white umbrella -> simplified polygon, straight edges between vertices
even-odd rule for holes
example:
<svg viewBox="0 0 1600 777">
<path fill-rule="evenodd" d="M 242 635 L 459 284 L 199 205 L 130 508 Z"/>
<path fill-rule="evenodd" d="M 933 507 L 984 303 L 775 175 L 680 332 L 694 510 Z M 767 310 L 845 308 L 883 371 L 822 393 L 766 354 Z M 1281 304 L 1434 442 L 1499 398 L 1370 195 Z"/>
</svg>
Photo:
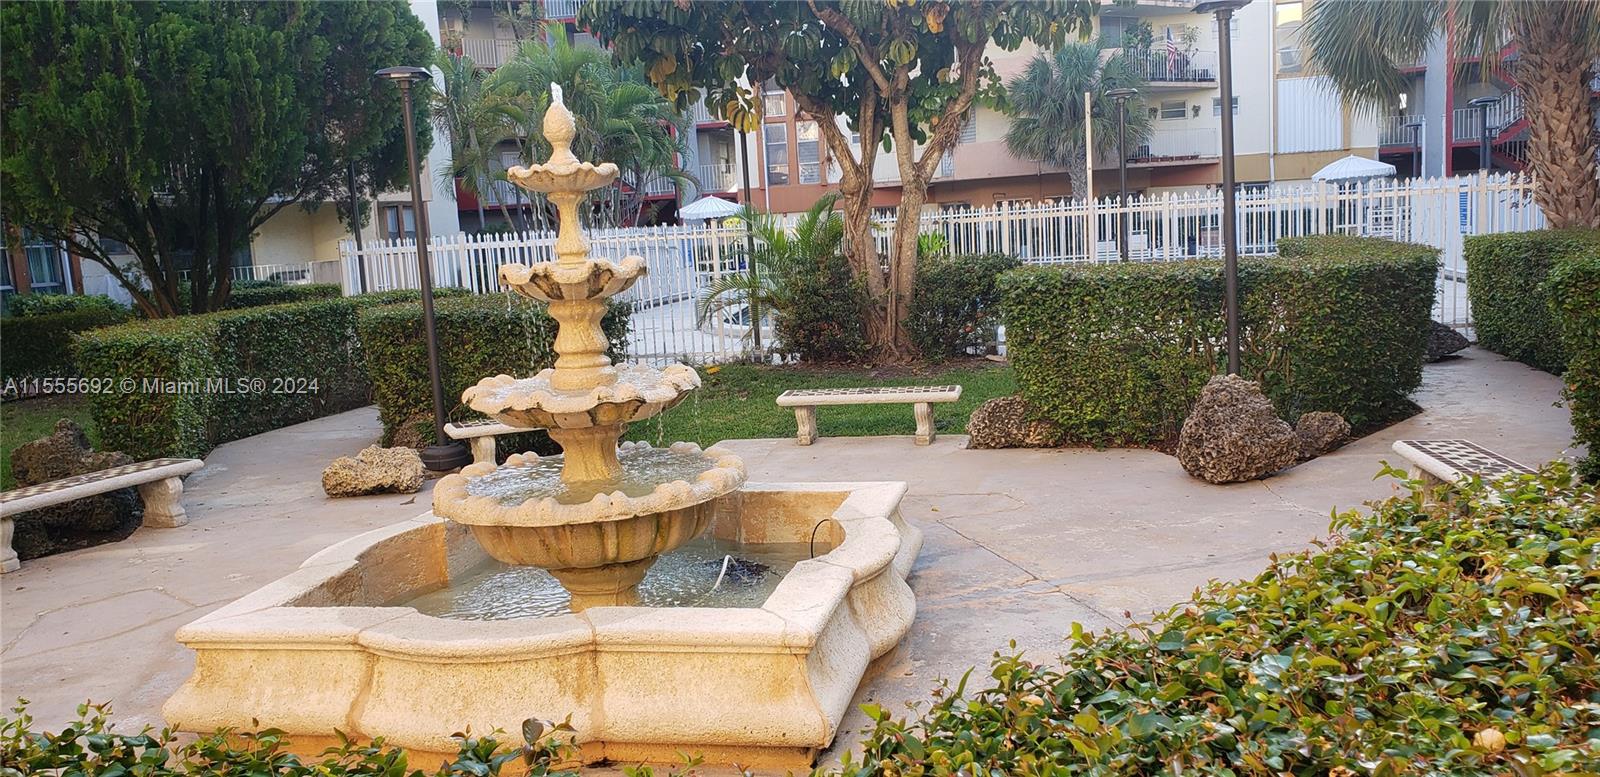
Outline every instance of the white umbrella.
<svg viewBox="0 0 1600 777">
<path fill-rule="evenodd" d="M 1360 156 L 1351 155 L 1331 163 L 1319 170 L 1312 177 L 1315 181 L 1347 181 L 1379 177 L 1390 177 L 1396 174 L 1396 166 Z"/>
<path fill-rule="evenodd" d="M 679 210 L 679 217 L 686 220 L 704 220 L 724 218 L 734 215 L 740 211 L 740 206 L 725 199 L 709 195 L 702 197 Z"/>
</svg>

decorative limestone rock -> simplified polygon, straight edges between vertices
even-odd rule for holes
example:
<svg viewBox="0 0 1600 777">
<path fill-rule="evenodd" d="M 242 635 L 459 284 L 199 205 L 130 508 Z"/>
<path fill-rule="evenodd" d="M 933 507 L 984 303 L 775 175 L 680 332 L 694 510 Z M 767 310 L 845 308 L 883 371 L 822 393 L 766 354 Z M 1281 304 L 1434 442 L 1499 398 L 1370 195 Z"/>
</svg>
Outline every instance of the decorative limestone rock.
<svg viewBox="0 0 1600 777">
<path fill-rule="evenodd" d="M 135 489 L 131 487 L 15 515 L 13 546 L 21 560 L 122 540 L 140 526 L 143 509 Z M 58 420 L 51 435 L 18 446 L 11 454 L 13 473 L 19 488 L 134 463 L 132 458 L 122 452 L 97 452 L 92 449 L 82 428 L 70 419 Z"/>
<path fill-rule="evenodd" d="M 1434 321 L 1431 326 L 1425 358 L 1427 362 L 1436 362 L 1470 346 L 1470 341 L 1463 335 L 1450 326 Z"/>
<path fill-rule="evenodd" d="M 424 469 L 418 453 L 413 449 L 404 447 L 384 448 L 377 446 L 368 446 L 355 457 L 340 457 L 327 467 L 322 474 L 323 489 L 331 497 L 355 496 L 382 493 L 415 493 L 421 489 Z"/>
<path fill-rule="evenodd" d="M 1328 453 L 1340 447 L 1348 441 L 1351 433 L 1351 426 L 1339 414 L 1325 411 L 1314 411 L 1303 414 L 1298 420 L 1295 427 L 1295 433 L 1300 442 L 1300 459 L 1307 460 Z"/>
<path fill-rule="evenodd" d="M 1217 375 L 1209 380 L 1182 428 L 1177 453 L 1180 463 L 1189 474 L 1212 483 L 1240 482 L 1260 478 L 1297 463 L 1301 444 L 1293 429 L 1277 416 L 1271 402 L 1261 391 L 1258 384 L 1232 375 Z"/>
<path fill-rule="evenodd" d="M 974 411 L 968 423 L 968 449 L 1030 448 L 1056 447 L 1064 442 L 1064 434 L 1057 424 L 1039 418 L 1036 409 L 1021 396 L 1005 396 L 986 401 Z"/>
</svg>

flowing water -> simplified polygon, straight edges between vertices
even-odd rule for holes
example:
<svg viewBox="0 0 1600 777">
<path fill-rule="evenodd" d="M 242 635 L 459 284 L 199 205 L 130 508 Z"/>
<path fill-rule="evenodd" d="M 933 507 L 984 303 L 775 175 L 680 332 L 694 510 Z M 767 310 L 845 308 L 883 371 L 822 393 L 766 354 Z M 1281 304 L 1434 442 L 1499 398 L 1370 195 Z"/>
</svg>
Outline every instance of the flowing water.
<svg viewBox="0 0 1600 777">
<path fill-rule="evenodd" d="M 660 448 L 630 448 L 618 451 L 624 475 L 615 480 L 566 483 L 559 478 L 564 459 L 562 455 L 541 457 L 533 463 L 520 466 L 502 466 L 491 473 L 468 479 L 467 492 L 472 495 L 492 497 L 504 505 L 511 506 L 552 497 L 562 504 L 587 503 L 600 493 L 608 494 L 620 491 L 631 497 L 647 495 L 659 485 L 680 480 L 692 482 L 701 474 L 713 468 L 716 461 L 701 453 Z"/>
<path fill-rule="evenodd" d="M 761 606 L 789 570 L 809 554 L 807 543 L 743 545 L 702 536 L 657 559 L 639 586 L 640 607 L 708 607 L 731 608 Z M 569 613 L 569 595 L 549 573 L 537 567 L 513 566 L 491 561 L 451 581 L 447 586 L 395 604 L 412 607 L 426 615 L 458 620 L 498 620 L 529 617 L 549 617 Z"/>
</svg>

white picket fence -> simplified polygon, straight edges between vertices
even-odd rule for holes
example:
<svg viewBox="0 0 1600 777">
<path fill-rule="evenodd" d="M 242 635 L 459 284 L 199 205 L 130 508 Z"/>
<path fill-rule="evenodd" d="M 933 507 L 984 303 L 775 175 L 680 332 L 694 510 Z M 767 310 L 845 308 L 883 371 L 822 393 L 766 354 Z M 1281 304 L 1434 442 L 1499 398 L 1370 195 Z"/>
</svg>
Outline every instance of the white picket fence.
<svg viewBox="0 0 1600 777">
<path fill-rule="evenodd" d="M 1379 237 L 1431 245 L 1442 252 L 1434 319 L 1461 328 L 1471 323 L 1462 250 L 1463 236 L 1543 228 L 1544 218 L 1532 201 L 1532 179 L 1512 173 L 1420 180 L 1248 188 L 1238 195 L 1238 243 L 1241 256 L 1274 255 L 1279 238 L 1315 234 L 1344 234 Z M 1119 224 L 1128 219 L 1129 257 L 1135 261 L 1168 261 L 1222 255 L 1220 190 L 1132 196 L 1124 206 L 1115 197 L 1001 205 L 984 209 L 950 208 L 923 215 L 919 230 L 943 235 L 954 254 L 1005 253 L 1031 264 L 1118 261 Z M 629 255 L 643 256 L 651 272 L 623 297 L 635 306 L 630 356 L 647 361 L 722 361 L 742 356 L 750 346 L 745 311 L 736 309 L 702 324 L 696 317 L 696 300 L 717 277 L 738 268 L 745 235 L 739 228 L 712 225 L 600 230 L 588 234 L 593 255 L 617 260 Z M 461 286 L 478 293 L 499 293 L 497 270 L 502 263 L 553 261 L 553 234 L 475 235 L 466 233 L 432 237 L 429 250 L 436 286 Z M 418 286 L 415 241 L 371 241 L 359 253 L 349 241 L 340 244 L 346 293 Z M 877 232 L 880 254 L 888 257 L 892 224 L 885 220 Z"/>
</svg>

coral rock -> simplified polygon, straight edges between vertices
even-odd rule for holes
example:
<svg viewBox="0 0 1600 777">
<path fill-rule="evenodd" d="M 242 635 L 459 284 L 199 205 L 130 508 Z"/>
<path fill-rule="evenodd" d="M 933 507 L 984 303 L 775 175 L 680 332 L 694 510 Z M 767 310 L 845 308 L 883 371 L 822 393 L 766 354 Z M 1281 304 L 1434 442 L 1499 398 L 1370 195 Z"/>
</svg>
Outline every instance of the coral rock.
<svg viewBox="0 0 1600 777">
<path fill-rule="evenodd" d="M 1058 424 L 1040 418 L 1036 409 L 1021 396 L 1005 396 L 986 401 L 973 412 L 967 427 L 969 436 L 968 449 L 1025 448 L 1055 447 L 1063 443 L 1064 435 Z"/>
<path fill-rule="evenodd" d="M 1470 341 L 1460 333 L 1448 325 L 1436 321 L 1431 323 L 1425 358 L 1426 362 L 1436 362 L 1470 346 Z"/>
<path fill-rule="evenodd" d="M 1277 416 L 1270 400 L 1262 393 L 1258 384 L 1232 375 L 1217 375 L 1209 380 L 1182 428 L 1177 453 L 1180 463 L 1189 474 L 1212 483 L 1240 482 L 1260 478 L 1292 465 L 1299 459 L 1300 443 L 1293 429 Z"/>
<path fill-rule="evenodd" d="M 1314 458 L 1339 448 L 1349 440 L 1351 432 L 1350 424 L 1340 414 L 1324 411 L 1314 411 L 1303 414 L 1295 424 L 1295 432 L 1300 442 L 1300 456 L 1302 460 Z"/>
<path fill-rule="evenodd" d="M 140 526 L 143 509 L 135 489 L 131 487 L 15 515 L 13 546 L 23 560 L 124 539 Z M 28 486 L 133 463 L 133 459 L 122 452 L 93 452 L 82 428 L 69 419 L 59 419 L 50 435 L 18 446 L 10 455 L 17 487 Z"/>
<path fill-rule="evenodd" d="M 424 470 L 418 451 L 404 447 L 385 448 L 370 445 L 355 457 L 340 457 L 327 467 L 322 474 L 323 490 L 331 497 L 355 496 L 382 493 L 415 493 L 421 489 Z"/>
</svg>

